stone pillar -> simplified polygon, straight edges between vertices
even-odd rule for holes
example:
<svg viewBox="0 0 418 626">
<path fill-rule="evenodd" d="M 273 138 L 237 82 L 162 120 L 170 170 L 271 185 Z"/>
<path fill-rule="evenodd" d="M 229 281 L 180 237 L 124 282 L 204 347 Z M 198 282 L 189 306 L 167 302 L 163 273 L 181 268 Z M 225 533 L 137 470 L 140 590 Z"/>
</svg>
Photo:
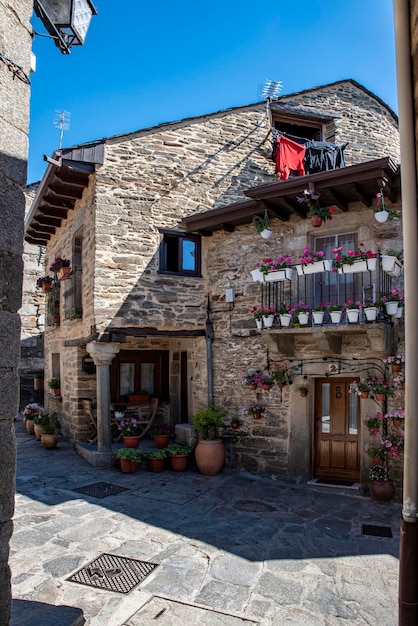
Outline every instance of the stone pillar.
<svg viewBox="0 0 418 626">
<path fill-rule="evenodd" d="M 23 264 L 22 258 L 25 203 L 23 189 L 27 181 L 27 163 L 30 87 L 28 78 L 30 73 L 31 29 L 29 22 L 34 4 L 29 0 L 13 3 L 0 1 L 0 52 L 12 62 L 11 64 L 0 62 L 0 169 L 0 213 L 2 218 L 0 232 L 0 340 L 1 344 L 0 363 L 0 582 L 0 626 L 7 626 L 10 622 L 11 600 L 10 570 L 8 565 L 9 543 L 13 528 L 12 519 L 14 510 L 15 472 L 16 465 L 14 421 L 18 413 L 19 383 L 18 371 L 20 352 L 20 317 L 17 311 L 21 308 Z"/>
<path fill-rule="evenodd" d="M 111 463 L 111 422 L 110 399 L 110 380 L 109 367 L 114 357 L 120 351 L 120 346 L 112 343 L 106 343 L 92 342 L 87 344 L 86 348 L 88 352 L 93 359 L 96 366 L 97 406 L 98 449 L 98 453 L 109 456 L 109 467 Z M 105 456 L 102 462 L 106 462 Z"/>
</svg>

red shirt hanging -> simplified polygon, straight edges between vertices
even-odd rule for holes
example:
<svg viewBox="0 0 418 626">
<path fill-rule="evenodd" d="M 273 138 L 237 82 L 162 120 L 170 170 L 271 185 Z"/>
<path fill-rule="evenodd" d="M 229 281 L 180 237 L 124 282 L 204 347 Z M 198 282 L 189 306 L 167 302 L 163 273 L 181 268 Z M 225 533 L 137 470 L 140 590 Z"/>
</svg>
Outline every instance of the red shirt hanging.
<svg viewBox="0 0 418 626">
<path fill-rule="evenodd" d="M 294 170 L 297 174 L 297 176 L 301 176 L 305 174 L 304 159 L 306 150 L 305 146 L 280 135 L 276 140 L 279 144 L 275 159 L 276 165 L 276 173 L 280 173 L 280 179 L 285 180 L 289 178 L 290 170 Z"/>
</svg>

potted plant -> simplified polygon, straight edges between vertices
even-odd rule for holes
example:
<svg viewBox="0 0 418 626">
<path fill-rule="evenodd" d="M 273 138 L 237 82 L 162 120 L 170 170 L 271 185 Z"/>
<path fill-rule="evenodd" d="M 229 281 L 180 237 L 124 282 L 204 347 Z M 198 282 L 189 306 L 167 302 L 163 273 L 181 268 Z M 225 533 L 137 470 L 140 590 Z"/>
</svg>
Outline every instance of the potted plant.
<svg viewBox="0 0 418 626">
<path fill-rule="evenodd" d="M 349 323 L 358 323 L 360 318 L 360 313 L 363 308 L 363 304 L 359 301 L 353 302 L 350 298 L 344 305 Z"/>
<path fill-rule="evenodd" d="M 383 359 L 384 362 L 391 366 L 392 372 L 395 373 L 399 372 L 401 370 L 402 366 L 405 362 L 405 354 L 399 354 L 395 355 L 389 356 Z"/>
<path fill-rule="evenodd" d="M 223 419 L 228 413 L 228 411 L 217 406 L 213 403 L 209 403 L 207 407 L 201 408 L 192 416 L 192 421 L 198 433 L 198 443 L 195 449 L 195 457 L 197 466 L 200 472 L 205 475 L 214 475 L 220 472 L 223 466 L 225 458 L 225 449 L 219 432 L 223 425 Z"/>
<path fill-rule="evenodd" d="M 403 428 L 405 416 L 405 410 L 403 409 L 398 409 L 394 410 L 391 410 L 387 413 L 386 413 L 384 417 L 389 420 L 391 421 L 393 428 L 397 429 L 402 428 Z"/>
<path fill-rule="evenodd" d="M 275 308 L 274 306 L 270 307 L 263 306 L 259 307 L 252 307 L 251 311 L 256 321 L 257 328 L 261 329 L 263 326 L 267 328 L 272 326 L 274 322 L 274 318 Z"/>
<path fill-rule="evenodd" d="M 56 449 L 58 441 L 58 432 L 59 425 L 58 416 L 56 412 L 51 413 L 42 413 L 42 420 L 41 425 L 43 431 L 41 437 L 41 443 L 45 449 Z"/>
<path fill-rule="evenodd" d="M 319 304 L 315 306 L 312 310 L 312 318 L 314 323 L 318 325 L 322 325 L 324 318 L 324 317 L 326 310 L 326 306 L 324 303 L 320 302 Z"/>
<path fill-rule="evenodd" d="M 265 239 L 269 239 L 273 231 L 269 230 L 270 222 L 267 212 L 265 212 L 264 216 L 260 216 L 254 215 L 252 222 L 255 227 L 257 232 Z"/>
<path fill-rule="evenodd" d="M 364 305 L 364 313 L 366 317 L 366 320 L 370 322 L 375 321 L 376 321 L 378 312 L 378 307 L 376 306 L 376 302 L 372 299 L 367 299 Z"/>
<path fill-rule="evenodd" d="M 293 379 L 291 371 L 286 366 L 282 366 L 275 364 L 275 369 L 271 370 L 270 373 L 272 380 L 274 380 L 281 389 L 287 384 L 293 384 Z"/>
<path fill-rule="evenodd" d="M 309 214 L 311 221 L 312 226 L 316 227 L 320 227 L 324 221 L 328 220 L 332 220 L 332 217 L 335 211 L 335 207 L 325 207 L 320 205 L 319 200 L 320 195 L 315 193 L 312 189 L 306 189 L 303 193 L 303 197 L 297 197 L 298 202 L 302 202 L 306 203 L 309 209 Z"/>
<path fill-rule="evenodd" d="M 308 387 L 305 385 L 301 385 L 297 387 L 299 388 L 298 389 L 300 393 L 300 394 L 302 397 L 306 397 L 308 394 Z"/>
<path fill-rule="evenodd" d="M 279 316 L 280 324 L 283 327 L 289 327 L 292 315 L 291 317 L 291 305 L 288 303 L 283 303 L 278 307 L 277 312 Z"/>
<path fill-rule="evenodd" d="M 179 444 L 170 444 L 167 449 L 167 453 L 170 459 L 171 467 L 174 471 L 182 471 L 186 469 L 187 465 L 188 458 L 192 450 L 190 446 Z"/>
<path fill-rule="evenodd" d="M 48 382 L 48 386 L 51 394 L 54 395 L 59 396 L 61 395 L 60 382 L 60 378 L 56 377 L 52 377 Z"/>
<path fill-rule="evenodd" d="M 338 303 L 333 304 L 329 302 L 326 303 L 326 308 L 331 318 L 331 322 L 335 324 L 339 324 L 341 322 L 342 312 L 342 305 Z"/>
<path fill-rule="evenodd" d="M 389 476 L 388 468 L 385 465 L 379 464 L 377 465 L 372 465 L 369 470 L 368 475 L 369 479 L 371 482 L 371 491 L 373 499 L 377 501 L 389 501 L 393 498 L 394 492 L 394 486 L 392 481 Z"/>
<path fill-rule="evenodd" d="M 388 204 L 385 200 L 384 195 L 382 189 L 378 194 L 377 192 L 375 199 L 373 199 L 371 208 L 375 214 L 375 218 L 379 223 L 383 223 L 388 220 L 392 220 L 400 217 L 399 212 L 395 211 L 393 206 Z"/>
<path fill-rule="evenodd" d="M 158 473 L 163 471 L 165 466 L 165 462 L 167 457 L 167 453 L 165 449 L 155 449 L 157 450 L 152 450 L 146 453 L 147 458 L 150 471 Z"/>
<path fill-rule="evenodd" d="M 45 292 L 47 292 L 51 291 L 53 283 L 53 278 L 49 276 L 45 276 L 37 279 L 36 286 L 41 289 Z"/>
<path fill-rule="evenodd" d="M 57 275 L 57 279 L 61 281 L 61 280 L 65 280 L 69 278 L 71 271 L 70 264 L 71 266 L 70 260 L 63 258 L 56 258 L 52 264 L 49 269 Z"/>
<path fill-rule="evenodd" d="M 381 257 L 382 270 L 390 276 L 394 277 L 398 277 L 400 274 L 403 266 L 403 262 L 404 258 L 403 251 L 399 251 L 392 249 L 387 249 Z"/>
<path fill-rule="evenodd" d="M 241 426 L 241 422 L 238 417 L 234 416 L 231 419 L 230 425 L 231 429 L 236 430 Z"/>
<path fill-rule="evenodd" d="M 35 418 L 41 413 L 43 409 L 36 403 L 30 403 L 25 406 L 22 413 L 25 425 L 28 434 L 34 434 Z"/>
<path fill-rule="evenodd" d="M 366 415 L 364 421 L 365 426 L 368 428 L 369 432 L 372 437 L 376 438 L 380 431 L 382 427 L 382 421 L 384 418 L 383 414 L 379 410 L 374 416 Z M 374 453 L 374 452 L 369 454 L 372 457 L 380 455 Z"/>
<path fill-rule="evenodd" d="M 131 394 L 129 394 L 128 399 L 130 403 L 144 403 L 149 402 L 150 398 L 150 395 L 148 391 L 144 390 L 140 390 L 136 391 Z"/>
<path fill-rule="evenodd" d="M 359 381 L 355 381 L 351 383 L 349 389 L 349 393 L 355 393 L 363 399 L 367 399 L 369 395 L 370 390 L 370 386 L 367 379 L 364 379 Z"/>
<path fill-rule="evenodd" d="M 140 434 L 141 430 L 137 420 L 135 417 L 131 417 L 125 418 L 124 416 L 118 423 L 117 427 L 120 434 L 123 438 L 125 448 L 138 448 L 140 441 Z"/>
<path fill-rule="evenodd" d="M 374 396 L 377 401 L 381 401 L 384 400 L 385 396 L 390 396 L 393 392 L 393 388 L 388 381 L 382 378 L 378 378 L 374 376 L 369 376 L 368 380 L 370 391 Z"/>
<path fill-rule="evenodd" d="M 317 251 L 313 250 L 311 244 L 307 244 L 304 249 L 302 255 L 299 256 L 299 263 L 296 268 L 299 275 L 316 273 L 326 271 L 330 271 L 332 267 L 331 261 L 326 259 L 325 251 Z"/>
<path fill-rule="evenodd" d="M 133 473 L 137 471 L 138 465 L 140 461 L 141 456 L 141 452 L 134 448 L 120 448 L 115 452 L 115 456 L 120 460 L 120 468 L 123 473 Z"/>
<path fill-rule="evenodd" d="M 292 257 L 288 254 L 284 254 L 276 258 L 267 257 L 263 259 L 261 264 L 257 264 L 265 282 L 274 282 L 287 280 L 291 280 L 293 271 L 292 264 Z"/>
<path fill-rule="evenodd" d="M 125 412 L 126 406 L 125 404 L 115 404 L 113 408 L 114 408 L 115 419 L 121 419 L 125 416 Z"/>
<path fill-rule="evenodd" d="M 247 407 L 246 407 L 242 410 L 243 414 L 243 415 L 250 416 L 257 420 L 267 416 L 266 410 L 266 406 L 264 404 L 258 403 L 254 403 L 256 404 L 251 404 Z"/>
<path fill-rule="evenodd" d="M 170 439 L 174 434 L 174 425 L 170 424 L 156 424 L 149 430 L 150 434 L 154 439 L 154 443 L 157 449 L 162 449 L 166 448 L 169 444 Z"/>
<path fill-rule="evenodd" d="M 356 273 L 366 271 L 371 271 L 376 269 L 376 261 L 377 253 L 373 253 L 371 250 L 364 250 L 364 244 L 360 242 L 356 250 L 349 249 L 345 254 L 342 247 L 335 247 L 332 251 L 335 256 L 334 261 L 334 266 L 340 274 Z"/>
<path fill-rule="evenodd" d="M 308 324 L 311 307 L 303 302 L 304 301 L 300 301 L 293 307 L 290 312 L 298 318 L 299 324 L 304 325 Z"/>
<path fill-rule="evenodd" d="M 391 316 L 394 315 L 398 316 L 398 308 L 403 307 L 404 305 L 404 297 L 400 289 L 394 287 L 389 294 L 382 297 L 382 302 L 386 308 L 386 313 Z"/>
</svg>

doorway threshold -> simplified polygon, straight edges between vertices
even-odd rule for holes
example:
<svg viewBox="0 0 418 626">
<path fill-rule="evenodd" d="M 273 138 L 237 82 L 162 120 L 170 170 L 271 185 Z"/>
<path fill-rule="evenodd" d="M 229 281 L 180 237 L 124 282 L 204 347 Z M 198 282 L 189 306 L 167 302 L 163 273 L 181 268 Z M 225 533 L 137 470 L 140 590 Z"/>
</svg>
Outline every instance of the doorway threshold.
<svg viewBox="0 0 418 626">
<path fill-rule="evenodd" d="M 319 479 L 312 479 L 307 482 L 307 486 L 308 485 L 320 488 L 329 489 L 334 489 L 340 491 L 348 491 L 354 493 L 361 493 L 362 488 L 360 483 L 345 480 Z"/>
</svg>

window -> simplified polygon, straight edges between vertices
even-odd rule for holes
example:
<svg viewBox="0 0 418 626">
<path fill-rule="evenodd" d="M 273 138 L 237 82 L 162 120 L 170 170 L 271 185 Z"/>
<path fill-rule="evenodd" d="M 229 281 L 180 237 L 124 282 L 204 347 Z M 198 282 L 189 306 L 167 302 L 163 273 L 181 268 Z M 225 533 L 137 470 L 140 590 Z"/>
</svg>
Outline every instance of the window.
<svg viewBox="0 0 418 626">
<path fill-rule="evenodd" d="M 64 307 L 65 319 L 70 320 L 80 318 L 82 317 L 82 260 L 83 238 L 83 228 L 80 228 L 75 234 L 73 238 L 72 255 L 72 269 L 70 278 L 65 283 L 65 290 L 63 294 L 64 298 Z"/>
<path fill-rule="evenodd" d="M 113 402 L 122 402 L 129 395 L 140 390 L 146 391 L 151 395 L 157 397 L 161 400 L 167 400 L 169 395 L 168 382 L 169 378 L 168 371 L 168 351 L 153 351 L 143 350 L 141 351 L 123 351 L 118 354 L 113 361 L 111 367 L 111 397 Z"/>
<path fill-rule="evenodd" d="M 173 231 L 160 231 L 162 238 L 160 247 L 159 272 L 166 274 L 177 274 L 197 276 L 201 276 L 201 243 L 200 236 L 196 235 L 190 235 Z"/>
</svg>

